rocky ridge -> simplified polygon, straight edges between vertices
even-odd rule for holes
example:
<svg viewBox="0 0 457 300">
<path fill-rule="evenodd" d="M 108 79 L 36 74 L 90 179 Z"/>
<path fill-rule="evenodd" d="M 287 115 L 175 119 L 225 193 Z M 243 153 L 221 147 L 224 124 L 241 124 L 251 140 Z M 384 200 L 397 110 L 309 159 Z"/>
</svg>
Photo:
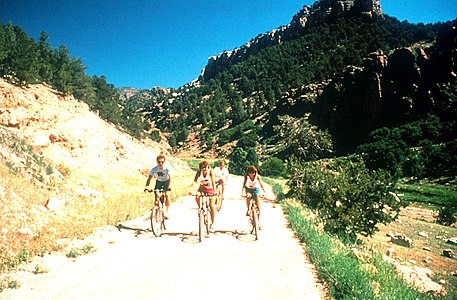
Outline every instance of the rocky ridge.
<svg viewBox="0 0 457 300">
<path fill-rule="evenodd" d="M 206 67 L 202 71 L 200 77 L 206 80 L 214 76 L 219 70 L 242 61 L 251 55 L 254 54 L 267 47 L 277 45 L 297 37 L 305 30 L 312 27 L 328 21 L 334 19 L 352 15 L 364 15 L 368 17 L 382 17 L 382 12 L 380 0 L 320 0 L 315 2 L 312 6 L 305 6 L 298 12 L 293 17 L 291 21 L 288 25 L 277 28 L 264 34 L 260 34 L 247 43 L 230 51 L 225 51 L 215 56 L 209 57 Z"/>
</svg>

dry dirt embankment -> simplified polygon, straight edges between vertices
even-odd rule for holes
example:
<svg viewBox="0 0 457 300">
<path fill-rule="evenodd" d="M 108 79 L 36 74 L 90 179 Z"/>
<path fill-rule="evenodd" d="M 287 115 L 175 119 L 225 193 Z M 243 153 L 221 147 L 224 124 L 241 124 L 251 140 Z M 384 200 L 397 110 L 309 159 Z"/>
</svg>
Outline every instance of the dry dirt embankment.
<svg viewBox="0 0 457 300">
<path fill-rule="evenodd" d="M 196 235 L 197 225 L 197 214 L 195 201 L 190 197 L 181 198 L 179 202 L 172 204 L 166 232 L 161 238 L 154 237 L 152 233 L 144 230 L 149 227 L 147 216 L 122 224 L 132 229 L 110 227 L 98 232 L 88 239 L 98 249 L 93 253 L 72 259 L 57 255 L 46 256 L 40 263 L 45 264 L 49 269 L 48 273 L 37 275 L 27 272 L 20 274 L 21 288 L 14 290 L 7 290 L 0 294 L 0 299 L 185 299 L 189 298 L 212 299 L 322 299 L 322 290 L 316 278 L 314 269 L 307 259 L 302 247 L 289 228 L 280 206 L 271 201 L 264 201 L 262 205 L 262 228 L 259 241 L 255 241 L 253 236 L 247 233 L 247 220 L 245 216 L 245 202 L 239 198 L 241 179 L 233 177 L 230 181 L 226 198 L 215 225 L 216 232 L 208 236 L 200 244 Z"/>
</svg>

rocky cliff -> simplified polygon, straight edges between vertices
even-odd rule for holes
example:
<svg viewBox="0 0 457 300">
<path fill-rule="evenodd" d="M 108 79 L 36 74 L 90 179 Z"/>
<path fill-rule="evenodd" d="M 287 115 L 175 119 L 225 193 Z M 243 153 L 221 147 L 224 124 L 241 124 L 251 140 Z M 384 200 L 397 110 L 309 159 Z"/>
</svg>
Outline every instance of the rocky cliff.
<svg viewBox="0 0 457 300">
<path fill-rule="evenodd" d="M 226 67 L 244 60 L 251 55 L 254 54 L 267 47 L 276 45 L 299 36 L 307 29 L 336 18 L 340 18 L 345 16 L 364 15 L 371 18 L 372 17 L 382 16 L 380 0 L 319 0 L 311 6 L 305 6 L 297 13 L 293 17 L 290 23 L 286 26 L 280 27 L 264 34 L 260 34 L 249 42 L 241 46 L 230 51 L 225 51 L 216 56 L 209 57 L 206 67 L 202 70 L 201 77 L 206 80 L 214 76 L 217 72 Z"/>
<path fill-rule="evenodd" d="M 311 115 L 312 122 L 331 131 L 336 142 L 343 152 L 352 150 L 350 145 L 358 145 L 373 129 L 386 126 L 395 126 L 416 120 L 429 114 L 435 114 L 443 118 L 451 120 L 455 118 L 454 112 L 450 109 L 455 101 L 457 89 L 457 28 L 454 24 L 440 34 L 436 42 L 424 44 L 420 43 L 407 48 L 397 49 L 391 53 L 387 53 L 380 51 L 375 52 L 365 59 L 362 67 L 349 66 L 341 77 L 332 79 L 323 90 Z"/>
</svg>

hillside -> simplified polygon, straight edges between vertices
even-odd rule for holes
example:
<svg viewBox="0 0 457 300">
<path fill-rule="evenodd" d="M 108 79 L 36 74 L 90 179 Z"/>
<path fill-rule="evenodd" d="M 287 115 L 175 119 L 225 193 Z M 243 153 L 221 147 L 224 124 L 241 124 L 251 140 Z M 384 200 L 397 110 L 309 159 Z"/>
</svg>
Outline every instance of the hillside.
<svg viewBox="0 0 457 300">
<path fill-rule="evenodd" d="M 70 96 L 65 97 L 61 96 L 48 86 L 37 84 L 24 88 L 16 87 L 0 79 L 0 172 L 0 208 L 2 212 L 0 223 L 1 236 L 0 243 L 0 262 L 3 267 L 10 265 L 14 267 L 17 262 L 17 252 L 25 248 L 31 253 L 38 250 L 34 248 L 37 240 L 46 245 L 46 251 L 67 245 L 55 243 L 60 239 L 87 234 L 92 225 L 99 226 L 134 217 L 147 207 L 148 203 L 139 201 L 149 169 L 154 165 L 156 156 L 160 152 L 166 153 L 178 176 L 185 176 L 188 169 L 186 164 L 168 154 L 169 146 L 166 142 L 158 143 L 147 140 L 139 141 L 102 119 L 95 113 L 89 110 L 88 105 Z M 130 207 L 119 207 L 115 199 L 130 198 Z M 69 226 L 73 226 L 73 230 L 68 230 Z"/>
<path fill-rule="evenodd" d="M 449 118 L 455 92 L 454 74 L 455 68 L 455 31 L 452 22 L 432 24 L 410 24 L 382 14 L 379 1 L 332 1 L 317 1 L 310 7 L 306 6 L 294 16 L 288 25 L 258 36 L 238 48 L 210 57 L 199 79 L 179 88 L 160 93 L 156 89 L 131 91 L 123 105 L 131 110 L 140 112 L 142 117 L 165 133 L 174 150 L 185 151 L 194 145 L 194 136 L 198 142 L 202 155 L 210 155 L 215 148 L 219 156 L 227 156 L 236 146 L 240 135 L 247 135 L 256 142 L 255 149 L 262 156 L 277 156 L 284 159 L 291 153 L 274 150 L 276 144 L 281 141 L 277 127 L 283 125 L 279 119 L 284 116 L 290 116 L 308 121 L 321 130 L 327 130 L 331 135 L 335 152 L 339 155 L 352 152 L 362 143 L 366 142 L 371 131 L 384 126 L 397 126 L 420 119 L 430 113 Z M 252 121 L 254 125 L 247 128 L 244 123 Z"/>
</svg>

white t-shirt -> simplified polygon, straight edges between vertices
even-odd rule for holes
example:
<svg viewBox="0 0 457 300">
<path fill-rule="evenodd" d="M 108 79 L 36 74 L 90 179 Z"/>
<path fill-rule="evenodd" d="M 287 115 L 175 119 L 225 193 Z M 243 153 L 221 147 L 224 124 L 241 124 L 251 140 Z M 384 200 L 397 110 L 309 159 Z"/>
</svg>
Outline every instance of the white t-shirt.
<svg viewBox="0 0 457 300">
<path fill-rule="evenodd" d="M 173 171 L 170 165 L 166 162 L 165 162 L 162 169 L 161 167 L 160 169 L 159 165 L 156 166 L 151 169 L 149 175 L 157 178 L 158 181 L 163 182 L 168 181 L 170 177 L 169 177 L 173 172 Z"/>
<path fill-rule="evenodd" d="M 212 184 L 210 171 L 207 171 L 206 176 L 202 174 L 204 173 L 202 171 L 199 177 L 198 177 L 196 182 L 198 186 L 202 185 L 208 187 L 213 187 Z"/>
<path fill-rule="evenodd" d="M 256 174 L 253 180 L 252 181 L 248 175 L 247 178 L 245 185 L 246 188 L 253 189 L 260 188 L 260 185 Z"/>
<path fill-rule="evenodd" d="M 228 169 L 224 167 L 222 169 L 218 166 L 214 168 L 215 181 L 217 182 L 218 180 L 222 179 L 224 183 L 227 182 L 229 173 Z"/>
</svg>

